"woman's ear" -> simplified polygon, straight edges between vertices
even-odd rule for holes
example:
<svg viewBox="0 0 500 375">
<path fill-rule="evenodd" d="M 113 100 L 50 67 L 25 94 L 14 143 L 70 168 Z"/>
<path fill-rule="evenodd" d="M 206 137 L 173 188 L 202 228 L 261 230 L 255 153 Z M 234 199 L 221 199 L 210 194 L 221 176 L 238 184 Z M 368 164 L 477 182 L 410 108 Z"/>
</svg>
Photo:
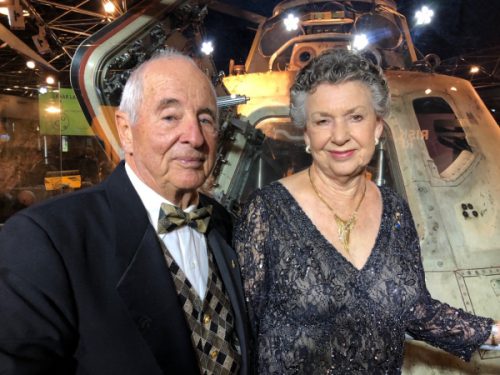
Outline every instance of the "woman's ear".
<svg viewBox="0 0 500 375">
<path fill-rule="evenodd" d="M 303 133 L 304 140 L 306 147 L 310 147 L 310 140 L 308 135 L 305 129 L 304 130 L 304 135 Z"/>
<path fill-rule="evenodd" d="M 384 127 L 384 120 L 381 118 L 380 117 L 377 121 L 375 129 L 375 139 L 380 139 L 382 135 Z"/>
</svg>

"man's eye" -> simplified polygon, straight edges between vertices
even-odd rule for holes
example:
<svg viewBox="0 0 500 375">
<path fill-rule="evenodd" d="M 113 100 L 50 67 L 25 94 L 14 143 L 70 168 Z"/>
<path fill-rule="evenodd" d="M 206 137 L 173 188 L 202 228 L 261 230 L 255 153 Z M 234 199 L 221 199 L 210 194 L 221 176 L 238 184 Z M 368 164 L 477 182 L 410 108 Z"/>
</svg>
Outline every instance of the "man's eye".
<svg viewBox="0 0 500 375">
<path fill-rule="evenodd" d="M 208 118 L 200 118 L 199 120 L 201 125 L 213 125 L 214 123 L 212 119 Z"/>
<path fill-rule="evenodd" d="M 174 115 L 166 115 L 162 117 L 163 120 L 169 122 L 176 120 L 176 116 Z"/>
<path fill-rule="evenodd" d="M 204 117 L 199 119 L 200 126 L 204 129 L 211 132 L 217 132 L 218 130 L 218 125 L 213 118 L 209 117 Z"/>
<path fill-rule="evenodd" d="M 352 115 L 351 117 L 353 121 L 358 122 L 362 121 L 365 118 L 361 115 Z"/>
</svg>

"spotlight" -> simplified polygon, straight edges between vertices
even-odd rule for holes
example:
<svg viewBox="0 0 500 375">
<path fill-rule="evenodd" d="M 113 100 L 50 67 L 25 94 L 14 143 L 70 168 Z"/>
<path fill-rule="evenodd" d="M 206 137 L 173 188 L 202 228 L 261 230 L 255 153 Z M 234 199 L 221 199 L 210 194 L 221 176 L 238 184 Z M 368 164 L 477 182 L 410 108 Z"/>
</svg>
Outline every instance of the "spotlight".
<svg viewBox="0 0 500 375">
<path fill-rule="evenodd" d="M 33 35 L 32 39 L 37 49 L 40 54 L 46 54 L 50 52 L 51 51 L 50 46 L 46 38 L 46 31 L 44 27 L 45 26 L 39 25 L 39 31 L 38 35 Z"/>
<path fill-rule="evenodd" d="M 39 88 L 39 93 L 42 94 L 46 94 L 48 91 L 47 87 L 42 86 L 42 87 Z"/>
<path fill-rule="evenodd" d="M 352 48 L 359 51 L 367 47 L 369 43 L 368 36 L 367 38 L 366 34 L 357 34 L 359 35 L 355 35 L 353 43 Z"/>
<path fill-rule="evenodd" d="M 202 43 L 201 51 L 206 55 L 210 55 L 214 50 L 214 49 L 213 45 L 211 41 L 207 41 Z"/>
<path fill-rule="evenodd" d="M 45 111 L 51 114 L 53 114 L 60 113 L 61 111 L 60 107 L 51 105 L 45 108 Z"/>
<path fill-rule="evenodd" d="M 33 60 L 29 60 L 26 62 L 26 66 L 30 69 L 34 69 L 35 67 L 36 66 L 34 61 Z"/>
<path fill-rule="evenodd" d="M 104 9 L 107 14 L 112 14 L 114 13 L 116 9 L 114 4 L 110 1 L 105 1 L 103 5 Z"/>
<path fill-rule="evenodd" d="M 293 31 L 298 29 L 299 23 L 299 18 L 292 14 L 289 14 L 283 21 L 285 25 L 287 31 Z"/>
<path fill-rule="evenodd" d="M 481 69 L 477 66 L 471 66 L 470 71 L 471 74 L 475 74 L 479 72 L 480 70 Z"/>
<path fill-rule="evenodd" d="M 47 76 L 46 79 L 46 83 L 50 85 L 53 85 L 55 82 L 55 78 L 52 76 Z"/>
<path fill-rule="evenodd" d="M 422 6 L 421 10 L 417 11 L 415 15 L 416 20 L 417 18 L 416 24 L 419 25 L 424 25 L 429 24 L 432 20 L 434 13 L 434 11 L 426 6 Z"/>
<path fill-rule="evenodd" d="M 20 3 L 20 0 L 4 0 L 0 2 L 0 13 L 4 14 L 8 16 L 9 25 L 12 30 L 25 30 L 25 25 L 23 9 Z"/>
</svg>

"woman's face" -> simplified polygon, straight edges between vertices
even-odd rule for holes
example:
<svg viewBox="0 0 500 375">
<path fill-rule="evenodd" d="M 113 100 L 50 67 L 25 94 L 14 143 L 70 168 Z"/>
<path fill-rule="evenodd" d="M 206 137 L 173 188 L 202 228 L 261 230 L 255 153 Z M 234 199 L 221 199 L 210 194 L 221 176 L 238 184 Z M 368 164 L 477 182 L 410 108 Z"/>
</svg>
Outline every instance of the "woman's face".
<svg viewBox="0 0 500 375">
<path fill-rule="evenodd" d="M 382 119 L 378 118 L 373 107 L 371 93 L 364 83 L 356 82 L 347 82 L 340 84 L 321 83 L 307 98 L 305 103 L 306 115 L 305 143 L 310 145 L 313 162 L 327 176 L 335 178 L 346 178 L 361 173 L 370 161 L 375 149 L 375 138 L 380 138 L 383 128 Z"/>
</svg>

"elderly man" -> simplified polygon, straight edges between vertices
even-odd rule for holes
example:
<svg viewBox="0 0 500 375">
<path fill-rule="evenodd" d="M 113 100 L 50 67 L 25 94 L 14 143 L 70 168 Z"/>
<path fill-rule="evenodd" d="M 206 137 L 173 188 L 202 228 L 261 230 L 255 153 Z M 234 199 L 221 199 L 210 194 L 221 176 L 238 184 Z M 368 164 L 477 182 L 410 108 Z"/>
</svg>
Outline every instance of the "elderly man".
<svg viewBox="0 0 500 375">
<path fill-rule="evenodd" d="M 247 324 L 240 275 L 235 253 L 229 246 L 232 228 L 230 217 L 219 204 L 196 191 L 210 174 L 215 158 L 218 131 L 216 97 L 210 81 L 191 59 L 174 51 L 167 51 L 145 62 L 134 71 L 125 88 L 115 122 L 126 157 L 109 178 L 97 186 L 34 206 L 11 218 L 0 233 L 0 374 L 183 374 L 248 374 Z"/>
</svg>

